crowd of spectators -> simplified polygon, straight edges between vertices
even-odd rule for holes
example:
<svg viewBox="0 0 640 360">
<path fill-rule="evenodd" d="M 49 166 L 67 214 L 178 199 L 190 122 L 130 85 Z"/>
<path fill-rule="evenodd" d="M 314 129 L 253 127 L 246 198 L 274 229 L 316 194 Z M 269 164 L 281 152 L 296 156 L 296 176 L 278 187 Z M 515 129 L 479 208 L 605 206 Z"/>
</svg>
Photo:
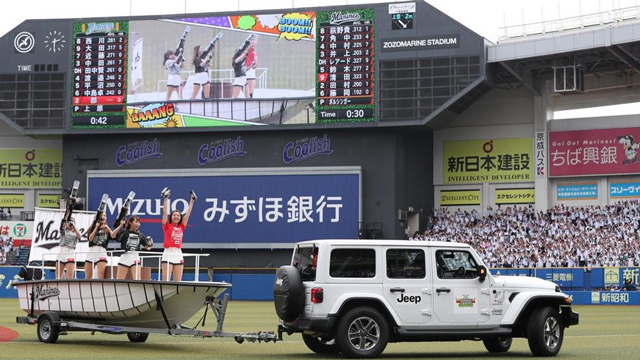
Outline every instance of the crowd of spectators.
<svg viewBox="0 0 640 360">
<path fill-rule="evenodd" d="M 11 253 L 13 249 L 13 239 L 7 235 L 9 234 L 8 233 L 5 229 L 0 235 L 0 265 L 5 265 L 7 261 L 7 259 Z"/>
<path fill-rule="evenodd" d="M 606 206 L 568 207 L 560 204 L 546 211 L 536 212 L 532 206 L 522 207 L 487 207 L 487 216 L 479 217 L 475 210 L 470 212 L 458 210 L 451 212 L 447 208 L 435 209 L 427 223 L 427 229 L 423 234 L 415 233 L 409 240 L 445 241 L 467 243 L 472 245 L 490 268 L 565 267 L 640 266 L 640 207 L 638 203 L 625 201 Z"/>
</svg>

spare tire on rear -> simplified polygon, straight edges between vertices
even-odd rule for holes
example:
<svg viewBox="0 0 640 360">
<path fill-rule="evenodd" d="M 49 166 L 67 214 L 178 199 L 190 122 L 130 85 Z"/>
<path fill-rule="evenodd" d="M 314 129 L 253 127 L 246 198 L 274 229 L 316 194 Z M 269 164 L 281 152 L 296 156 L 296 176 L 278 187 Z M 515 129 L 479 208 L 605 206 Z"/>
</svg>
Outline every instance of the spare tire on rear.
<svg viewBox="0 0 640 360">
<path fill-rule="evenodd" d="M 303 311 L 305 303 L 305 292 L 300 272 L 295 266 L 282 266 L 277 270 L 273 293 L 274 293 L 274 302 L 276 313 L 282 321 L 290 322 L 296 319 Z"/>
</svg>

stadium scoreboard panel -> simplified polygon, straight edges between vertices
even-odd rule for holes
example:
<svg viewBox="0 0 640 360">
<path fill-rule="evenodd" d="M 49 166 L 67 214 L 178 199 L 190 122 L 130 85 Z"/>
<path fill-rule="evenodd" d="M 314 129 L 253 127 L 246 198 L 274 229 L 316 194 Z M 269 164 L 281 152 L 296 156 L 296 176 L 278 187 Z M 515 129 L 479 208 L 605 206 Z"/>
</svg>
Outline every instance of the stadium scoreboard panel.
<svg viewBox="0 0 640 360">
<path fill-rule="evenodd" d="M 306 62 L 300 66 L 310 68 L 310 84 L 315 83 L 315 92 L 306 95 L 314 97 L 315 124 L 331 124 L 369 122 L 375 122 L 374 83 L 374 29 L 375 12 L 373 8 L 299 13 L 294 11 L 275 15 L 280 21 L 275 28 L 279 33 L 275 41 L 310 42 L 316 46 L 303 49 L 308 53 L 315 48 L 315 64 Z M 185 103 L 184 98 L 167 101 L 159 90 L 157 98 L 140 105 L 138 100 L 133 100 L 134 106 L 129 106 L 135 90 L 130 88 L 135 81 L 127 70 L 137 62 L 134 58 L 129 61 L 128 52 L 140 57 L 139 52 L 128 38 L 129 29 L 141 23 L 136 20 L 126 21 L 102 21 L 73 23 L 73 79 L 72 84 L 71 129 L 120 129 L 136 128 L 140 118 L 145 119 L 167 109 L 174 109 L 175 114 L 167 115 L 161 126 L 189 127 L 190 114 L 181 114 L 181 110 L 187 108 L 192 109 L 194 105 Z M 178 18 L 171 20 L 191 27 L 199 26 L 247 32 L 258 35 L 274 35 L 265 33 L 265 17 L 261 15 L 238 16 L 237 24 L 230 20 L 228 26 L 217 17 Z M 204 101 L 202 118 L 220 120 L 215 115 L 207 116 L 207 101 L 218 107 L 229 102 L 209 98 Z M 154 22 L 156 29 L 166 28 L 170 23 L 160 20 Z M 250 22 L 250 17 L 256 26 L 243 28 L 243 21 Z M 226 36 L 217 46 L 225 46 Z M 249 99 L 244 107 L 256 103 Z M 153 110 L 154 103 L 162 102 L 160 106 Z M 143 61 L 136 66 L 146 66 Z M 162 56 L 154 53 L 153 58 Z"/>
<path fill-rule="evenodd" d="M 224 131 L 243 128 L 304 127 L 361 127 L 421 125 L 456 96 L 473 87 L 486 75 L 484 39 L 424 2 L 408 2 L 251 12 L 168 15 L 107 19 L 28 20 L 0 39 L 8 57 L 0 64 L 0 72 L 11 75 L 16 87 L 27 78 L 33 85 L 21 95 L 32 100 L 26 104 L 5 104 L 8 116 L 16 121 L 30 120 L 23 107 L 56 110 L 56 122 L 49 128 L 87 132 L 107 130 L 118 132 L 180 128 L 215 128 Z M 203 80 L 196 73 L 194 47 L 209 49 L 208 85 L 198 86 Z M 53 73 L 47 90 L 52 92 L 44 106 L 40 92 L 45 73 Z M 166 65 L 181 48 L 183 61 L 173 74 Z M 255 79 L 255 92 L 250 93 Z M 236 53 L 244 56 L 236 61 Z"/>
<path fill-rule="evenodd" d="M 98 22 L 74 23 L 72 62 L 73 80 L 71 118 L 71 127 L 78 127 L 125 126 L 126 115 L 127 65 L 128 21 L 118 22 Z"/>
<path fill-rule="evenodd" d="M 316 19 L 317 29 L 316 33 L 317 55 L 317 113 L 318 123 L 374 121 L 374 18 L 374 10 L 351 10 L 347 11 L 319 12 Z"/>
</svg>

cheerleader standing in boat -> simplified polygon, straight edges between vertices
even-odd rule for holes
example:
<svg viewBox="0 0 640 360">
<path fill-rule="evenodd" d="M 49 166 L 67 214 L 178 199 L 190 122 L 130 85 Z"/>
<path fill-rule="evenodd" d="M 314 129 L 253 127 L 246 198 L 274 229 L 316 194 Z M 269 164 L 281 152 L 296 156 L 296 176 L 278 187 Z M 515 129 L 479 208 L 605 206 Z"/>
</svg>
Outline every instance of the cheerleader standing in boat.
<svg viewBox="0 0 640 360">
<path fill-rule="evenodd" d="M 184 216 L 180 211 L 174 210 L 169 216 L 169 197 L 171 193 L 169 189 L 165 188 L 161 193 L 164 199 L 163 208 L 162 224 L 164 235 L 164 250 L 161 265 L 161 269 L 163 276 L 163 280 L 169 281 L 173 272 L 174 277 L 174 281 L 181 281 L 184 268 L 184 258 L 181 250 L 183 242 L 183 235 L 189 219 L 195 201 L 197 197 L 193 191 L 190 192 L 191 198 Z"/>
<path fill-rule="evenodd" d="M 150 250 L 153 244 L 152 239 L 145 237 L 143 233 L 139 231 L 140 225 L 140 218 L 137 216 L 132 216 L 126 223 L 125 228 L 118 231 L 116 240 L 121 243 L 121 249 L 125 251 L 120 257 L 117 272 L 117 279 L 125 279 L 130 270 L 133 280 L 140 280 L 141 261 L 140 258 L 139 251 L 143 249 Z M 124 220 L 122 220 L 121 227 L 124 222 Z M 112 234 L 116 234 L 115 230 Z"/>
<path fill-rule="evenodd" d="M 66 278 L 70 279 L 74 278 L 75 266 L 75 254 L 77 242 L 81 238 L 81 234 L 75 226 L 75 219 L 72 217 L 69 221 L 65 223 L 64 229 L 61 235 L 59 244 L 60 248 L 60 252 L 57 258 L 56 267 L 56 278 L 61 279 L 65 277 L 64 274 L 66 270 Z"/>
<path fill-rule="evenodd" d="M 107 263 L 107 250 L 109 241 L 112 237 L 113 232 L 118 233 L 122 226 L 122 222 L 117 228 L 112 231 L 107 224 L 107 217 L 106 213 L 102 213 L 99 225 L 94 227 L 88 237 L 89 243 L 89 253 L 85 261 L 85 278 L 88 279 L 95 278 L 103 280 Z M 94 276 L 94 265 L 96 271 Z"/>
</svg>

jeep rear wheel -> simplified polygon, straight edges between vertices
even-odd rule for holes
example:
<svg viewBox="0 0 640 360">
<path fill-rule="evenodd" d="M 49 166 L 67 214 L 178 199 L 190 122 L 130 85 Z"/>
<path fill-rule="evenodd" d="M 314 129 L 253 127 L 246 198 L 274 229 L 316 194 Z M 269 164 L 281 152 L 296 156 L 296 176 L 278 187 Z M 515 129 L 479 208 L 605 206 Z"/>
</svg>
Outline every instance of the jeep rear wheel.
<svg viewBox="0 0 640 360">
<path fill-rule="evenodd" d="M 339 352 L 339 348 L 336 344 L 334 339 L 326 340 L 306 334 L 302 334 L 302 338 L 306 346 L 312 351 L 318 354 L 335 354 Z"/>
<path fill-rule="evenodd" d="M 488 339 L 484 339 L 483 342 L 486 349 L 491 353 L 498 353 L 507 352 L 510 348 L 512 344 L 512 337 L 493 337 Z"/>
<path fill-rule="evenodd" d="M 350 358 L 373 358 L 379 356 L 385 349 L 389 339 L 389 327 L 386 320 L 377 310 L 367 307 L 361 307 L 350 310 L 339 320 L 336 337 L 336 342 L 343 355 Z"/>
<path fill-rule="evenodd" d="M 305 303 L 305 293 L 301 275 L 298 269 L 293 266 L 281 266 L 276 273 L 276 281 L 273 288 L 275 310 L 279 318 L 287 322 L 295 320 L 303 311 Z"/>
<path fill-rule="evenodd" d="M 542 356 L 547 357 L 557 355 L 561 348 L 563 342 L 564 326 L 557 310 L 551 307 L 543 307 L 535 310 L 531 317 L 528 325 L 527 334 L 529 346 L 532 353 L 536 356 Z"/>
</svg>

